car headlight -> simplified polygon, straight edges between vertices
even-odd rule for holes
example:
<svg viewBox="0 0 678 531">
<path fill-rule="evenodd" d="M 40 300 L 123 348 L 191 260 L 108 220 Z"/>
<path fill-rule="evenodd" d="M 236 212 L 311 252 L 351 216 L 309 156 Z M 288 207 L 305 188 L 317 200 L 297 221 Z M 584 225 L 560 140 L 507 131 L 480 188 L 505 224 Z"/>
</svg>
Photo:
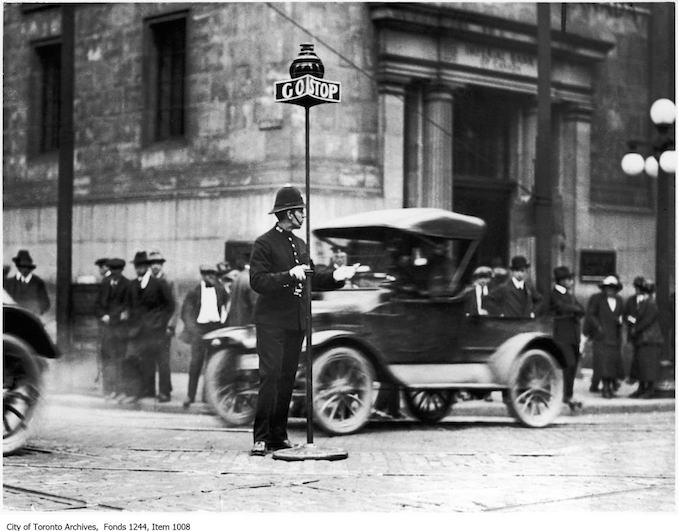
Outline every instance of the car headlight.
<svg viewBox="0 0 678 531">
<path fill-rule="evenodd" d="M 210 343 L 211 346 L 214 347 L 219 347 L 221 344 L 221 340 L 217 338 L 214 338 Z"/>
</svg>

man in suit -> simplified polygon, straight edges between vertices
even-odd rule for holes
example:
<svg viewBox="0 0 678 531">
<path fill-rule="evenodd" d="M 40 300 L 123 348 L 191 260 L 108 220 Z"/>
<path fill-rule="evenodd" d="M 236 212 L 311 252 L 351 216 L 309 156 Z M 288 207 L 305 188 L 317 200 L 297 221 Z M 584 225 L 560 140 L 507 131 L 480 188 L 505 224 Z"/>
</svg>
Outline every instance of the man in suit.
<svg viewBox="0 0 678 531">
<path fill-rule="evenodd" d="M 106 278 L 110 275 L 110 271 L 108 263 L 109 259 L 105 257 L 102 257 L 97 259 L 94 263 L 99 269 L 99 273 L 102 279 Z"/>
<path fill-rule="evenodd" d="M 488 302 L 490 314 L 495 314 L 503 317 L 520 318 L 534 318 L 538 304 L 543 297 L 527 282 L 527 270 L 531 267 L 524 256 L 516 256 L 511 259 L 510 267 L 511 275 L 509 280 L 489 293 Z"/>
<path fill-rule="evenodd" d="M 101 352 L 101 367 L 103 391 L 107 398 L 114 399 L 123 393 L 122 368 L 127 342 L 127 322 L 123 319 L 126 307 L 127 293 L 130 282 L 122 273 L 126 261 L 119 258 L 113 258 L 107 261 L 107 274 L 101 282 L 99 293 L 96 304 L 96 314 L 100 322 Z"/>
<path fill-rule="evenodd" d="M 565 356 L 566 364 L 564 371 L 564 390 L 563 401 L 568 404 L 572 411 L 583 408 L 581 402 L 573 399 L 573 388 L 578 364 L 581 356 L 579 348 L 581 333 L 580 321 L 585 313 L 583 306 L 579 303 L 572 292 L 574 284 L 573 275 L 567 266 L 559 266 L 554 269 L 554 278 L 555 282 L 550 296 L 549 305 L 550 312 L 553 317 L 553 338 L 561 348 Z"/>
<path fill-rule="evenodd" d="M 50 309 L 50 302 L 44 281 L 38 276 L 32 273 L 36 266 L 33 262 L 32 258 L 27 250 L 22 249 L 18 251 L 17 256 L 12 258 L 18 270 L 17 274 L 13 277 L 6 279 L 4 288 L 7 292 L 14 300 L 18 304 L 41 316 Z"/>
<path fill-rule="evenodd" d="M 154 372 L 155 363 L 159 356 L 158 350 L 163 347 L 168 323 L 174 311 L 174 301 L 168 284 L 152 275 L 145 250 L 136 253 L 133 261 L 137 278 L 130 283 L 127 293 L 126 303 L 129 318 L 128 337 L 124 368 L 126 386 L 126 395 L 119 400 L 123 403 L 132 403 L 149 394 L 146 387 L 147 375 Z"/>
<path fill-rule="evenodd" d="M 184 326 L 180 339 L 191 345 L 191 355 L 187 396 L 183 403 L 183 408 L 188 408 L 195 400 L 198 382 L 203 366 L 206 352 L 202 339 L 203 335 L 222 326 L 226 317 L 226 310 L 228 299 L 226 292 L 216 276 L 217 272 L 215 267 L 208 265 L 201 265 L 199 269 L 202 279 L 200 283 L 186 295 L 181 308 L 181 316 Z"/>
<path fill-rule="evenodd" d="M 480 266 L 474 270 L 472 277 L 473 285 L 468 288 L 463 295 L 464 305 L 464 310 L 466 315 L 488 315 L 487 304 L 486 300 L 489 294 L 488 285 L 492 277 L 492 269 L 486 266 Z"/>
<path fill-rule="evenodd" d="M 226 322 L 227 326 L 244 326 L 254 323 L 254 308 L 259 295 L 252 289 L 250 282 L 250 265 L 247 263 L 242 263 L 242 269 L 232 282 L 228 315 Z"/>
<path fill-rule="evenodd" d="M 177 319 L 177 313 L 175 310 L 172 314 L 167 324 L 167 328 L 163 337 L 159 339 L 158 349 L 156 351 L 157 357 L 154 361 L 152 371 L 150 368 L 145 376 L 145 382 L 146 394 L 149 396 L 155 396 L 155 376 L 157 368 L 158 380 L 158 393 L 157 397 L 159 402 L 166 402 L 170 401 L 172 388 L 171 381 L 170 356 L 171 339 L 175 331 Z M 175 309 L 177 299 L 175 286 L 173 281 L 168 278 L 163 268 L 166 261 L 159 250 L 155 249 L 150 251 L 148 255 L 149 265 L 152 275 L 157 279 L 168 284 L 172 298 Z"/>
<path fill-rule="evenodd" d="M 251 455 L 264 455 L 269 451 L 293 447 L 287 436 L 287 417 L 302 343 L 305 334 L 308 293 L 305 286 L 306 272 L 313 269 L 306 243 L 291 232 L 300 228 L 304 220 L 304 202 L 298 189 L 288 185 L 277 191 L 274 207 L 269 214 L 275 214 L 278 220 L 274 227 L 259 237 L 254 244 L 251 257 L 250 279 L 252 288 L 260 295 L 256 303 L 254 315 L 257 331 L 257 348 L 259 359 L 259 387 L 257 409 L 254 424 L 254 444 Z M 354 267 L 344 266 L 332 271 L 317 271 L 311 276 L 313 289 L 338 289 L 356 272 Z"/>
</svg>

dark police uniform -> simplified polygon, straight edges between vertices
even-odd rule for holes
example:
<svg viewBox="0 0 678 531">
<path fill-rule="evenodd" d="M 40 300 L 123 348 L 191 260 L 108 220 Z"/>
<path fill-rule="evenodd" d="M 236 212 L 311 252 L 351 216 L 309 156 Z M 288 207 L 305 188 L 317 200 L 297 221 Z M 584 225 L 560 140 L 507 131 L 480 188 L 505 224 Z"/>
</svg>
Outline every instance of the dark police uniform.
<svg viewBox="0 0 678 531">
<path fill-rule="evenodd" d="M 258 238 L 254 243 L 250 264 L 250 282 L 253 289 L 260 294 L 255 306 L 254 316 L 257 332 L 257 349 L 259 357 L 259 371 L 260 379 L 258 401 L 253 433 L 255 442 L 263 441 L 272 447 L 287 439 L 287 417 L 301 348 L 306 328 L 307 296 L 304 281 L 298 281 L 288 273 L 295 266 L 310 262 L 306 243 L 290 231 L 284 230 L 277 225 Z M 331 271 L 317 272 L 311 277 L 313 290 L 330 290 L 342 287 L 344 282 L 336 282 Z"/>
</svg>

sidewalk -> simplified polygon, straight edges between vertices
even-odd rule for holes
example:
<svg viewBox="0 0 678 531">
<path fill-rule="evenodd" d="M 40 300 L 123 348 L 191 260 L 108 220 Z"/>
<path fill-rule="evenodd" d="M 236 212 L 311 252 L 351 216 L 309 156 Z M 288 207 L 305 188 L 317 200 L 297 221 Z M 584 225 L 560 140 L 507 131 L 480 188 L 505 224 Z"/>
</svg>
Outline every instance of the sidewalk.
<svg viewBox="0 0 678 531">
<path fill-rule="evenodd" d="M 59 391 L 54 381 L 48 381 L 47 390 L 51 402 L 61 405 L 102 409 L 113 409 L 136 410 L 169 413 L 194 414 L 213 414 L 209 405 L 200 401 L 203 380 L 201 378 L 198 390 L 198 401 L 185 409 L 182 404 L 187 387 L 188 377 L 187 373 L 172 373 L 173 391 L 170 402 L 161 403 L 151 398 L 142 399 L 136 404 L 121 405 L 113 401 L 106 401 L 101 395 L 98 384 L 94 383 L 96 369 L 91 376 L 80 379 L 68 392 Z M 583 410 L 574 415 L 675 411 L 675 398 L 638 399 L 628 398 L 629 394 L 635 390 L 636 386 L 622 382 L 616 398 L 612 399 L 601 398 L 600 393 L 589 393 L 590 377 L 590 370 L 582 369 L 580 375 L 575 381 L 575 397 L 583 403 Z M 501 393 L 494 391 L 492 395 L 492 402 L 481 400 L 470 400 L 456 403 L 450 411 L 449 418 L 470 417 L 508 417 L 509 413 L 502 401 Z M 404 404 L 401 409 L 406 421 L 412 420 Z M 563 407 L 562 416 L 573 415 L 567 407 Z"/>
</svg>

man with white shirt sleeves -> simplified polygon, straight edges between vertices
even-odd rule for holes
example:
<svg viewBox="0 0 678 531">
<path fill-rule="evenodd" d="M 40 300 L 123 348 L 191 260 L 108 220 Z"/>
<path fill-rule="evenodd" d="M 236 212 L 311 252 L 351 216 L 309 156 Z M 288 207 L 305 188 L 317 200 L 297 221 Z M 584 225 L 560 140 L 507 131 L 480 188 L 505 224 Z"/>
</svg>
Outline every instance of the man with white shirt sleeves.
<svg viewBox="0 0 678 531">
<path fill-rule="evenodd" d="M 573 388 L 578 364 L 581 356 L 579 347 L 581 336 L 580 320 L 585 314 L 584 308 L 577 300 L 572 292 L 574 281 L 573 275 L 567 266 L 559 266 L 554 269 L 554 286 L 550 296 L 549 303 L 550 313 L 553 317 L 553 338 L 560 347 L 565 357 L 563 402 L 567 404 L 572 411 L 583 408 L 581 402 L 574 399 L 573 394 Z"/>
<path fill-rule="evenodd" d="M 250 286 L 260 295 L 255 306 L 254 318 L 256 326 L 260 378 L 257 408 L 253 430 L 254 444 L 251 455 L 264 455 L 269 451 L 292 447 L 287 435 L 287 418 L 300 352 L 306 329 L 306 311 L 309 294 L 305 285 L 306 272 L 313 268 L 306 243 L 291 232 L 300 228 L 304 221 L 304 202 L 298 189 L 288 185 L 277 191 L 274 207 L 269 214 L 275 214 L 278 220 L 274 227 L 259 237 L 254 243 L 250 263 Z M 313 272 L 311 278 L 313 290 L 329 290 L 341 288 L 355 273 L 355 267 L 343 266 L 339 268 Z"/>
<path fill-rule="evenodd" d="M 33 262 L 32 258 L 27 250 L 22 249 L 18 251 L 17 256 L 12 258 L 18 271 L 16 275 L 5 280 L 4 284 L 4 288 L 16 303 L 39 315 L 43 314 L 50 309 L 50 302 L 44 281 L 32 272 L 37 267 Z"/>
<path fill-rule="evenodd" d="M 530 265 L 524 256 L 516 256 L 511 259 L 510 269 L 511 275 L 508 281 L 491 291 L 488 298 L 491 308 L 490 313 L 512 318 L 534 318 L 538 305 L 542 298 L 540 294 L 527 282 L 527 271 Z"/>
<path fill-rule="evenodd" d="M 187 396 L 183 403 L 184 408 L 188 408 L 195 400 L 198 383 L 205 359 L 206 350 L 202 340 L 203 335 L 223 325 L 226 318 L 226 310 L 228 302 L 228 296 L 225 290 L 217 278 L 217 268 L 209 265 L 201 265 L 199 269 L 202 279 L 200 283 L 186 295 L 181 310 L 181 318 L 185 326 L 179 337 L 183 341 L 191 345 L 191 355 Z"/>
</svg>

